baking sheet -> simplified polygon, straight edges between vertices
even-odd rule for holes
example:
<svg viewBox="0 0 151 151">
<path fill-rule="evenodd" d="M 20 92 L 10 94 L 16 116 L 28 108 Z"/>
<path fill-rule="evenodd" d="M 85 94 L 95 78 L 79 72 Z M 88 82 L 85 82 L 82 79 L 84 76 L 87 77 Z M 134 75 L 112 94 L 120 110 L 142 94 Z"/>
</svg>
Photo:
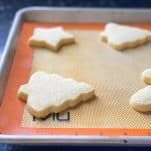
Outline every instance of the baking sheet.
<svg viewBox="0 0 151 151">
<path fill-rule="evenodd" d="M 97 98 L 90 101 L 86 103 L 82 103 L 76 107 L 69 110 L 63 113 L 63 118 L 60 113 L 57 118 L 63 120 L 58 120 L 52 115 L 45 119 L 42 120 L 34 119 L 28 112 L 26 108 L 24 113 L 22 125 L 23 127 L 42 128 L 110 128 L 149 129 L 151 124 L 151 114 L 142 114 L 135 111 L 130 107 L 129 102 L 131 95 L 139 89 L 144 87 L 143 81 L 141 79 L 141 72 L 145 69 L 150 67 L 151 63 L 150 55 L 151 55 L 150 49 L 151 47 L 151 43 L 134 49 L 125 50 L 124 52 L 117 51 L 113 49 L 106 44 L 101 42 L 99 38 L 100 30 L 80 30 L 72 29 L 74 30 L 67 30 L 74 35 L 76 39 L 76 44 L 65 46 L 57 53 L 55 53 L 49 50 L 36 48 L 33 59 L 32 69 L 32 73 L 39 71 L 45 71 L 49 73 L 56 73 L 65 77 L 71 77 L 79 81 L 83 81 L 89 83 L 95 87 L 96 93 Z"/>
<path fill-rule="evenodd" d="M 1 132 L 5 134 L 53 134 L 96 135 L 150 135 L 150 115 L 141 114 L 134 111 L 129 105 L 129 97 L 140 88 L 144 87 L 144 85 L 140 78 L 140 73 L 150 65 L 150 50 L 151 44 L 144 45 L 136 49 L 132 49 L 122 52 L 116 51 L 105 44 L 100 42 L 98 38 L 98 31 L 103 30 L 103 24 L 53 24 L 31 23 L 25 23 L 22 30 L 10 76 L 0 111 Z M 26 83 L 30 77 L 30 73 L 41 69 L 50 72 L 60 73 L 62 75 L 66 77 L 72 77 L 78 80 L 87 82 L 95 86 L 97 98 L 86 103 L 80 104 L 79 106 L 65 112 L 63 116 L 54 115 L 56 121 L 53 120 L 53 115 L 47 119 L 42 121 L 40 120 L 34 119 L 26 112 L 24 103 L 17 98 L 17 90 L 21 84 Z M 66 46 L 62 48 L 60 52 L 56 53 L 47 50 L 35 49 L 29 47 L 27 42 L 35 27 L 50 27 L 60 25 L 64 26 L 66 30 L 69 30 L 76 35 L 78 40 L 76 45 Z M 59 121 L 58 119 L 67 119 L 70 115 L 70 120 Z M 140 27 L 147 28 L 151 26 L 149 26 L 140 25 Z M 49 63 L 49 66 L 43 66 Z M 40 61 L 38 60 L 40 55 Z M 25 118 L 26 115 L 29 118 Z"/>
</svg>

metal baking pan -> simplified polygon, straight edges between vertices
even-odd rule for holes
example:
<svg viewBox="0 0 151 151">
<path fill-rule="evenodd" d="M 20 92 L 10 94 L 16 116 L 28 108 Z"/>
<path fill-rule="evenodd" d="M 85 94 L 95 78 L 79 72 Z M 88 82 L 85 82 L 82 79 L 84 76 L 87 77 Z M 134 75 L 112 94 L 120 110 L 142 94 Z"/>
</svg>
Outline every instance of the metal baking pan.
<svg viewBox="0 0 151 151">
<path fill-rule="evenodd" d="M 18 11 L 13 22 L 2 56 L 0 62 L 0 100 L 2 100 L 5 90 L 12 63 L 14 58 L 16 45 L 22 26 L 25 21 L 46 22 L 62 22 L 67 23 L 71 22 L 78 23 L 104 23 L 112 21 L 116 22 L 145 23 L 151 23 L 150 14 L 151 16 L 151 10 L 147 9 L 117 9 L 87 8 L 88 9 L 80 8 L 61 8 L 39 7 L 28 7 L 30 8 L 25 8 Z M 0 134 L 0 143 L 4 143 L 27 144 L 83 144 L 91 144 L 104 145 L 108 144 L 113 145 L 126 145 L 124 144 L 133 145 L 151 145 L 151 136 L 117 136 L 81 135 L 22 135 L 8 135 Z"/>
</svg>

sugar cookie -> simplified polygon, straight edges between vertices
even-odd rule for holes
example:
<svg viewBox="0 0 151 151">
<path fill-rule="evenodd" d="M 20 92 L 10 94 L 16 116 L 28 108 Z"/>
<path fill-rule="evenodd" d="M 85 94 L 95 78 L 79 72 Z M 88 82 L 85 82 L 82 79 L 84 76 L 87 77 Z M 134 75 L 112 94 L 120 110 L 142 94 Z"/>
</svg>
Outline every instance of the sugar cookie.
<svg viewBox="0 0 151 151">
<path fill-rule="evenodd" d="M 28 88 L 27 84 L 23 84 L 25 85 L 21 85 L 18 90 L 18 98 L 21 99 L 21 100 L 26 102 L 26 101 L 28 97 Z"/>
<path fill-rule="evenodd" d="M 151 86 L 148 86 L 144 88 L 142 89 L 141 89 L 134 94 L 131 98 L 130 101 L 130 105 L 136 110 L 142 112 L 147 112 L 151 111 Z"/>
<path fill-rule="evenodd" d="M 75 39 L 73 35 L 64 31 L 65 30 L 61 27 L 56 27 L 54 28 L 35 28 L 34 31 L 33 36 L 29 38 L 29 43 L 31 46 L 42 47 L 50 49 L 54 51 L 58 51 L 61 46 L 73 43 L 75 42 Z"/>
<path fill-rule="evenodd" d="M 57 113 L 62 111 L 70 107 L 72 107 L 82 101 L 86 101 L 94 96 L 94 88 L 91 86 L 83 82 L 78 82 L 72 79 L 66 78 L 64 78 L 56 74 L 48 74 L 44 72 L 36 72 L 31 76 L 29 81 L 28 84 L 28 92 L 27 107 L 30 113 L 36 117 L 44 117 L 51 113 L 52 112 Z M 21 89 L 23 90 L 22 94 L 23 93 L 25 89 Z"/>
<path fill-rule="evenodd" d="M 133 48 L 143 44 L 149 41 L 151 41 L 151 31 L 135 27 L 123 25 L 118 24 L 114 23 L 108 23 L 107 25 L 106 23 L 105 29 L 104 31 L 100 33 L 100 38 L 101 36 L 102 41 L 105 41 L 114 48 L 118 50 L 123 50 L 129 48 Z"/>
<path fill-rule="evenodd" d="M 142 78 L 144 82 L 144 83 L 149 84 L 151 84 L 151 68 L 147 69 L 142 72 Z"/>
</svg>

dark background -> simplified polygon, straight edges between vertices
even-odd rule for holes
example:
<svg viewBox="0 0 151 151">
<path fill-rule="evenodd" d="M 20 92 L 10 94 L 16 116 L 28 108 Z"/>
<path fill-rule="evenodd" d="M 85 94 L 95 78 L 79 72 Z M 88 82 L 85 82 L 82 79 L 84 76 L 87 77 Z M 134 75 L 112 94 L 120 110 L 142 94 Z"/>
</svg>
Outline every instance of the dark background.
<svg viewBox="0 0 151 151">
<path fill-rule="evenodd" d="M 45 6 L 66 7 L 97 7 L 102 8 L 100 7 L 107 8 L 109 7 L 114 8 L 138 8 L 136 9 L 143 8 L 150 9 L 151 7 L 151 0 L 0 0 L 0 52 L 2 53 L 10 27 L 14 16 L 17 10 L 18 10 L 24 7 L 33 6 Z M 91 146 L 87 147 L 73 146 L 50 146 L 34 146 L 16 145 L 12 145 L 0 144 L 0 151 L 21 151 L 34 150 L 38 151 L 42 150 L 63 151 L 70 151 L 68 150 L 77 151 L 75 150 L 82 151 L 86 150 L 89 151 L 91 150 L 96 151 L 100 151 L 98 150 L 105 151 L 103 150 L 112 151 L 120 150 L 127 151 L 132 151 L 136 150 L 141 151 L 151 151 L 151 147 L 137 147 L 139 146 L 131 147 L 111 147 L 107 146 L 103 147 L 98 147 Z"/>
</svg>

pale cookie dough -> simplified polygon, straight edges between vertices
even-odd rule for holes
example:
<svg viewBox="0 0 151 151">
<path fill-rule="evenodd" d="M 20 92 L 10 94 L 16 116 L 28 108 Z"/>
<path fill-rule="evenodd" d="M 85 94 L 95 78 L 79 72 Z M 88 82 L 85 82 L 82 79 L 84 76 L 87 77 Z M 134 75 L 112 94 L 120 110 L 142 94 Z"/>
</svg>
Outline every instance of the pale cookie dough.
<svg viewBox="0 0 151 151">
<path fill-rule="evenodd" d="M 144 82 L 145 83 L 150 85 L 151 83 L 151 68 L 144 70 L 144 72 L 142 74 L 142 78 Z"/>
<path fill-rule="evenodd" d="M 134 94 L 131 98 L 130 101 L 130 105 L 136 110 L 142 112 L 147 112 L 151 111 L 151 86 L 148 86 L 144 88 L 142 89 L 141 89 Z"/>
<path fill-rule="evenodd" d="M 34 29 L 34 32 L 32 37 L 30 37 L 29 42 L 29 43 L 31 46 L 42 47 L 47 48 L 54 51 L 58 51 L 61 46 L 73 43 L 75 42 L 75 39 L 73 35 L 67 32 L 66 33 L 62 27 L 56 27 L 54 28 L 38 28 Z"/>
<path fill-rule="evenodd" d="M 25 85 L 21 85 L 18 90 L 18 98 L 21 100 L 26 102 L 26 101 L 28 97 L 28 88 L 27 84 L 23 84 Z"/>
<path fill-rule="evenodd" d="M 149 41 L 151 41 L 151 31 L 135 27 L 134 27 L 123 25 L 118 24 L 114 23 L 108 23 L 107 25 L 106 23 L 105 29 L 104 31 L 100 33 L 101 40 L 106 42 L 114 48 L 118 50 L 123 50 L 129 48 L 133 48 L 143 44 Z"/>
<path fill-rule="evenodd" d="M 48 74 L 44 72 L 36 72 L 31 76 L 29 81 L 28 84 L 28 89 L 27 107 L 29 112 L 36 117 L 40 117 L 38 118 L 44 117 L 53 112 L 56 113 L 60 112 L 70 107 L 72 107 L 82 101 L 86 101 L 93 97 L 94 95 L 94 88 L 91 86 L 83 82 L 78 82 L 72 79 L 66 78 L 64 78 L 56 74 Z M 23 94 L 26 89 L 22 89 L 22 93 L 20 90 L 19 92 Z"/>
</svg>

